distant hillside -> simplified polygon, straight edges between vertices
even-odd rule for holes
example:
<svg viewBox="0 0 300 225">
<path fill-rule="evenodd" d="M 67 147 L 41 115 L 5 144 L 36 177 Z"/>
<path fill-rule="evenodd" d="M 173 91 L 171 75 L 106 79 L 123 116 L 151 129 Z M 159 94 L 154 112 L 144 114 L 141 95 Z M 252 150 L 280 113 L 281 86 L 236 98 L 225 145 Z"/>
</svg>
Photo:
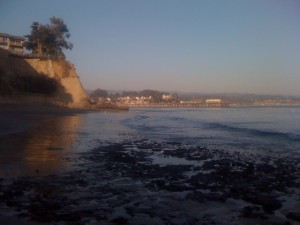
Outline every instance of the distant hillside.
<svg viewBox="0 0 300 225">
<path fill-rule="evenodd" d="M 24 102 L 29 103 L 38 102 L 42 103 L 64 105 L 72 107 L 80 107 L 85 103 L 86 95 L 73 65 L 64 60 L 56 61 L 52 60 L 28 59 L 12 56 L 9 52 L 0 48 L 0 102 Z"/>
</svg>

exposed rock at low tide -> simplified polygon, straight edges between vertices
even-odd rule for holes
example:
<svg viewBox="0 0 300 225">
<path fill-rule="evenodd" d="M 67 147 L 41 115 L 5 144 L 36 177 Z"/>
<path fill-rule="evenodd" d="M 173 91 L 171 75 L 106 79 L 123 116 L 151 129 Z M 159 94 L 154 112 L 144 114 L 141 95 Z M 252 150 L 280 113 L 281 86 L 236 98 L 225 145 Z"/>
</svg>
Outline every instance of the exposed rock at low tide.
<svg viewBox="0 0 300 225">
<path fill-rule="evenodd" d="M 260 224 L 296 224 L 300 219 L 299 213 L 292 211 L 286 213 L 286 219 L 277 217 L 276 212 L 284 207 L 285 211 L 290 210 L 281 196 L 296 196 L 299 185 L 299 166 L 297 161 L 289 158 L 256 155 L 251 157 L 240 153 L 230 153 L 220 150 L 209 150 L 201 147 L 185 145 L 178 143 L 158 143 L 143 139 L 118 143 L 104 143 L 98 148 L 80 155 L 78 170 L 64 174 L 42 177 L 28 177 L 0 180 L 0 206 L 4 209 L 12 209 L 16 215 L 32 220 L 50 224 L 56 223 L 63 224 L 196 224 L 242 224 L 253 224 L 253 220 Z"/>
<path fill-rule="evenodd" d="M 291 213 L 288 213 L 286 217 L 289 219 L 300 222 L 300 213 L 298 212 L 299 213 L 293 212 L 289 212 Z"/>
</svg>

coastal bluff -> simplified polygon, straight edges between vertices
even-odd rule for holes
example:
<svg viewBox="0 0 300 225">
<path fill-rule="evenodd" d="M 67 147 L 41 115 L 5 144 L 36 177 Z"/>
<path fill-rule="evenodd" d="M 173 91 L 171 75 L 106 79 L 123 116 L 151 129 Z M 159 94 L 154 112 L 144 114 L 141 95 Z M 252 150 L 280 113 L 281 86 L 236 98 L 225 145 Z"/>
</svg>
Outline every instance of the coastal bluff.
<svg viewBox="0 0 300 225">
<path fill-rule="evenodd" d="M 11 54 L 7 50 L 0 49 L 0 102 L 9 103 L 33 103 L 50 104 L 75 108 L 85 107 L 87 101 L 87 96 L 76 72 L 74 65 L 65 60 L 57 60 L 33 58 L 18 57 Z"/>
<path fill-rule="evenodd" d="M 64 89 L 66 93 L 71 95 L 70 103 L 69 101 L 67 106 L 74 107 L 78 107 L 83 106 L 87 97 L 83 87 L 77 74 L 75 70 L 75 66 L 72 64 L 66 61 L 41 60 L 39 59 L 24 59 L 28 64 L 32 66 L 38 73 L 43 74 L 58 81 Z M 56 93 L 59 95 L 60 93 Z"/>
</svg>

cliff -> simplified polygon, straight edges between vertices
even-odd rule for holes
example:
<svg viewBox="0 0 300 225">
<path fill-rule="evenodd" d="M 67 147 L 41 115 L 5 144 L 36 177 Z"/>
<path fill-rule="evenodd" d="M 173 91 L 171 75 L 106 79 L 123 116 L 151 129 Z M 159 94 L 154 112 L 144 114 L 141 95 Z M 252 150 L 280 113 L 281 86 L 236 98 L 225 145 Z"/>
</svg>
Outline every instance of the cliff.
<svg viewBox="0 0 300 225">
<path fill-rule="evenodd" d="M 85 93 L 82 85 L 73 65 L 66 61 L 41 60 L 37 59 L 25 59 L 26 62 L 35 70 L 39 73 L 47 76 L 54 79 L 59 82 L 59 83 L 64 89 L 66 93 L 71 95 L 71 101 L 67 103 L 70 106 L 81 106 L 84 102 L 87 97 Z M 58 95 L 63 93 L 59 91 Z"/>
<path fill-rule="evenodd" d="M 35 102 L 40 102 L 48 104 L 62 105 L 70 107 L 83 107 L 86 103 L 87 97 L 76 71 L 74 65 L 64 60 L 57 61 L 44 59 L 30 59 L 11 56 L 6 50 L 0 49 L 0 92 L 2 99 L 18 102 L 24 102 L 28 103 Z"/>
</svg>

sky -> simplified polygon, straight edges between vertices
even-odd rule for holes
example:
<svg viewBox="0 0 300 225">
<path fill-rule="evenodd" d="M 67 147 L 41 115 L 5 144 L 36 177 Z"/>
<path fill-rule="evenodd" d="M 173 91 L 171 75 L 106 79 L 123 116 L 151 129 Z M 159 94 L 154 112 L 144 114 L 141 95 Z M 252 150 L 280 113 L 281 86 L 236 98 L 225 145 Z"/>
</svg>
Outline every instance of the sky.
<svg viewBox="0 0 300 225">
<path fill-rule="evenodd" d="M 69 41 L 74 45 L 74 49 L 64 51 L 69 61 L 73 63 L 83 85 L 87 89 L 124 90 L 137 90 L 150 89 L 164 91 L 216 93 L 243 93 L 289 95 L 295 95 L 300 96 L 300 0 L 151 0 L 50 0 L 0 0 L 0 32 L 16 35 L 25 35 L 30 33 L 30 25 L 35 21 L 45 24 L 49 23 L 49 18 L 53 16 L 62 18 L 68 27 L 71 34 Z"/>
</svg>

